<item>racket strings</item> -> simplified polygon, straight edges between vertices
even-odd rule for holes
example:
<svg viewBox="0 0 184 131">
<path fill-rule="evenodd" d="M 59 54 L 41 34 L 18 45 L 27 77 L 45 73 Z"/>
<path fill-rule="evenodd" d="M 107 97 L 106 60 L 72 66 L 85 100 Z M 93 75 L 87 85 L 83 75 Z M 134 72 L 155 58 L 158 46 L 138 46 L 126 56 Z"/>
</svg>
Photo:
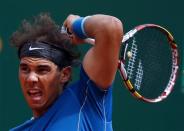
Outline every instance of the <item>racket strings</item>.
<svg viewBox="0 0 184 131">
<path fill-rule="evenodd" d="M 149 46 L 153 49 L 149 52 L 153 54 L 151 55 L 150 56 L 150 60 L 148 66 L 151 67 L 147 69 L 150 69 L 147 71 L 150 76 L 148 82 L 150 83 L 154 83 L 151 85 L 149 85 L 149 89 L 144 88 L 143 92 L 148 97 L 155 98 L 157 97 L 163 92 L 167 85 L 171 71 L 172 59 L 171 51 L 169 46 L 169 42 L 165 34 L 157 30 L 155 30 L 152 35 L 153 42 L 154 43 Z"/>
<path fill-rule="evenodd" d="M 171 68 L 172 62 L 169 44 L 166 35 L 159 30 L 157 29 L 152 28 L 148 28 L 141 31 L 137 33 L 134 37 L 127 41 L 128 46 L 127 49 L 126 54 L 129 50 L 130 51 L 132 55 L 131 57 L 127 59 L 126 57 L 125 62 L 125 68 L 127 71 L 128 78 L 129 78 L 134 87 L 137 91 L 138 92 L 145 97 L 150 98 L 155 98 L 159 96 L 163 91 L 167 85 L 169 77 L 171 73 Z"/>
<path fill-rule="evenodd" d="M 127 74 L 130 80 L 131 78 L 132 80 L 133 73 L 135 66 L 134 68 L 135 65 L 137 53 L 137 44 L 136 46 L 135 42 L 136 44 L 135 37 L 133 37 L 133 40 L 130 52 L 131 52 L 132 55 L 129 61 L 128 60 Z"/>
<path fill-rule="evenodd" d="M 141 60 L 139 60 L 139 62 L 136 74 L 135 83 L 134 85 L 137 90 L 140 90 L 143 77 L 143 68 Z"/>
</svg>

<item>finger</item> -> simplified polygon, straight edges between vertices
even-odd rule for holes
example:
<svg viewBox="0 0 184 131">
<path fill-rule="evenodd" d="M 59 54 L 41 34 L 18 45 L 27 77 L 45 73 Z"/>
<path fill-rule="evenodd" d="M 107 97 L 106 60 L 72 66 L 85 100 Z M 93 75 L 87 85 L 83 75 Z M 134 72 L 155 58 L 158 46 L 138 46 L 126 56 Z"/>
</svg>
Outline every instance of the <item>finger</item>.
<svg viewBox="0 0 184 131">
<path fill-rule="evenodd" d="M 72 35 L 73 32 L 68 28 L 66 26 L 66 30 L 67 34 Z"/>
<path fill-rule="evenodd" d="M 71 21 L 74 16 L 75 15 L 69 14 L 71 15 L 68 15 L 63 24 L 66 28 L 67 27 L 71 25 Z"/>
</svg>

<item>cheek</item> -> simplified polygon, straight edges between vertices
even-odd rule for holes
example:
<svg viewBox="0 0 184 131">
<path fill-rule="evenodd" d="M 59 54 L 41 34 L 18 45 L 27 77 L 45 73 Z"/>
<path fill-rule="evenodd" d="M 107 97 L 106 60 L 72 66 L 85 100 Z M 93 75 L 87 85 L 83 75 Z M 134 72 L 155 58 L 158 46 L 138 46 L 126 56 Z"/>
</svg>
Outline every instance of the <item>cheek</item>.
<svg viewBox="0 0 184 131">
<path fill-rule="evenodd" d="M 51 95 L 58 95 L 59 91 L 61 87 L 61 86 L 60 82 L 59 77 L 55 76 L 57 77 L 53 77 L 52 79 L 48 79 L 46 80 L 47 84 L 47 89 L 46 89 L 50 96 Z"/>
<path fill-rule="evenodd" d="M 59 73 L 53 73 L 55 74 L 51 77 L 50 78 L 50 84 L 56 86 L 60 84 L 60 77 Z"/>
<path fill-rule="evenodd" d="M 26 77 L 24 74 L 20 74 L 19 72 L 19 79 L 21 87 L 22 89 L 25 85 Z"/>
<path fill-rule="evenodd" d="M 47 85 L 45 86 L 44 97 L 43 97 L 45 102 L 49 105 L 54 102 L 57 97 L 59 96 L 60 92 L 59 88 L 56 83 L 58 82 L 50 82 L 50 84 L 48 80 L 47 82 Z"/>
</svg>

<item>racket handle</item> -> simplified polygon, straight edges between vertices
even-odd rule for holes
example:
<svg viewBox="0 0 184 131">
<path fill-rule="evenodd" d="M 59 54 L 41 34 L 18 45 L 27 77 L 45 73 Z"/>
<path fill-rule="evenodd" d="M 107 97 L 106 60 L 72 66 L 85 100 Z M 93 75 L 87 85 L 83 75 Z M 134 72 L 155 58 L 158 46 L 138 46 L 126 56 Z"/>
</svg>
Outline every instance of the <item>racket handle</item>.
<svg viewBox="0 0 184 131">
<path fill-rule="evenodd" d="M 95 45 L 95 40 L 91 38 L 87 38 L 83 41 L 86 43 L 88 43 L 92 45 Z"/>
<path fill-rule="evenodd" d="M 91 38 L 88 38 L 84 39 L 85 44 L 86 43 L 90 43 L 88 44 L 94 45 L 95 44 L 95 40 Z M 69 34 L 69 32 L 68 32 L 66 27 L 62 26 L 61 27 L 61 33 L 65 33 Z"/>
<path fill-rule="evenodd" d="M 92 39 L 92 38 L 87 38 L 84 40 L 85 43 L 88 43 L 92 45 L 95 45 L 95 39 Z M 127 34 L 127 35 L 125 35 L 125 37 L 123 37 L 122 42 L 123 43 L 126 41 L 131 37 Z M 132 36 L 131 36 L 132 37 Z"/>
</svg>

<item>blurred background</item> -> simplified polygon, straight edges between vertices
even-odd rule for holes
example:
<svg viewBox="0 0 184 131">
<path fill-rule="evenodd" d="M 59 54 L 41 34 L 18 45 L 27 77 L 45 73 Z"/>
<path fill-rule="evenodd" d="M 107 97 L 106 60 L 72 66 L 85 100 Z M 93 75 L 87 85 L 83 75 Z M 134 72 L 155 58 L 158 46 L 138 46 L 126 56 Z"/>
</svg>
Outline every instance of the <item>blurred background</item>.
<svg viewBox="0 0 184 131">
<path fill-rule="evenodd" d="M 129 92 L 124 88 L 118 73 L 115 81 L 115 85 L 113 97 L 113 125 L 114 131 L 184 131 L 184 126 L 183 128 L 184 120 L 184 76 L 184 31 L 183 6 L 184 2 L 180 0 L 113 0 L 42 0 L 1 0 L 0 3 L 0 131 L 6 131 L 30 118 L 32 114 L 24 100 L 20 87 L 18 79 L 18 61 L 16 53 L 16 50 L 9 45 L 9 38 L 14 31 L 18 28 L 23 19 L 29 19 L 37 15 L 41 12 L 49 12 L 55 21 L 59 24 L 61 24 L 68 14 L 74 13 L 83 16 L 95 14 L 99 13 L 112 15 L 117 17 L 123 21 L 125 33 L 136 25 L 147 23 L 153 23 L 161 25 L 168 29 L 174 36 L 178 44 L 180 55 L 180 67 L 179 76 L 174 90 L 169 97 L 165 101 L 155 104 L 150 104 L 139 101 L 133 98 Z M 84 54 L 90 46 L 84 45 L 80 47 L 81 54 Z M 78 69 L 74 68 L 74 80 L 77 80 Z"/>
</svg>

